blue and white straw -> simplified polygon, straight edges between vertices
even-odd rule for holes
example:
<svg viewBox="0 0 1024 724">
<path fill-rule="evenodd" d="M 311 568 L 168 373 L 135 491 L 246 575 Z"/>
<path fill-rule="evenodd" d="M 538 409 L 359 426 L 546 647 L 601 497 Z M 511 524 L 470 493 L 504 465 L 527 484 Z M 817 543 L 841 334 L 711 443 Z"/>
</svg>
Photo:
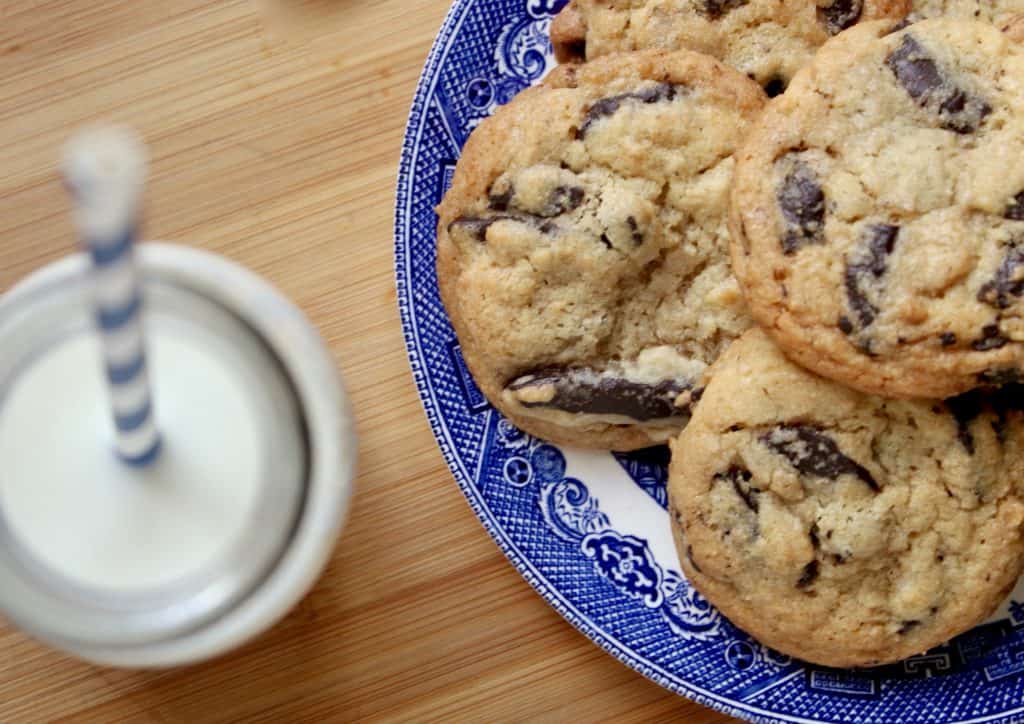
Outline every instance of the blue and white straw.
<svg viewBox="0 0 1024 724">
<path fill-rule="evenodd" d="M 161 441 L 154 419 L 141 314 L 142 298 L 138 271 L 134 262 L 133 245 L 137 232 L 141 196 L 146 170 L 146 153 L 140 138 L 128 128 L 101 127 L 81 132 L 71 139 L 65 149 L 63 169 L 66 182 L 75 199 L 75 218 L 84 243 L 92 258 L 95 276 L 95 315 L 101 340 L 116 432 L 116 451 L 126 463 L 136 466 L 146 466 L 158 457 Z"/>
</svg>

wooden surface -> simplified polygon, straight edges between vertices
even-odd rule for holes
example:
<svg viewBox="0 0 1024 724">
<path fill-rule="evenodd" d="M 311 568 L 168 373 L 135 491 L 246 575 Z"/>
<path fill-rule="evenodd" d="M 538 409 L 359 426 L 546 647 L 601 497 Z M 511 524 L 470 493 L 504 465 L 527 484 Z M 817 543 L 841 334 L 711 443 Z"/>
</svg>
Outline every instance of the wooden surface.
<svg viewBox="0 0 1024 724">
<path fill-rule="evenodd" d="M 48 720 L 170 722 L 295 721 L 728 721 L 650 683 L 598 649 L 550 609 L 514 571 L 476 521 L 442 462 L 417 400 L 402 345 L 392 277 L 392 197 L 401 136 L 417 75 L 447 8 L 446 0 L 263 0 L 209 1 L 3 0 L 0 9 L 0 289 L 5 289 L 27 272 L 75 248 L 55 163 L 62 140 L 79 124 L 103 118 L 129 122 L 141 130 L 153 153 L 146 235 L 205 247 L 240 261 L 273 281 L 311 316 L 335 352 L 354 399 L 361 441 L 360 476 L 350 521 L 323 581 L 287 620 L 240 652 L 201 666 L 162 673 L 122 672 L 87 666 L 49 650 L 0 623 L 0 723 Z"/>
</svg>

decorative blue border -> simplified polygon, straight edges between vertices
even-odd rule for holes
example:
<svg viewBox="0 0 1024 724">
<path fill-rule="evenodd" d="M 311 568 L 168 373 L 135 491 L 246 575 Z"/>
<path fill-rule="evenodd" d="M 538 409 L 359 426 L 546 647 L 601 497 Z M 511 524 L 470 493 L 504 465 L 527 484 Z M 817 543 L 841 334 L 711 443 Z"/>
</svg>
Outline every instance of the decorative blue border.
<svg viewBox="0 0 1024 724">
<path fill-rule="evenodd" d="M 441 77 L 449 53 L 471 10 L 484 3 L 496 4 L 501 0 L 457 0 L 450 9 L 429 54 L 414 97 L 403 144 L 396 191 L 395 237 L 395 267 L 399 312 L 411 369 L 428 421 L 445 461 L 475 514 L 519 573 L 556 611 L 605 651 L 651 680 L 694 701 L 727 714 L 756 722 L 794 722 L 847 721 L 851 719 L 810 719 L 783 712 L 773 712 L 702 688 L 642 659 L 621 640 L 598 627 L 545 578 L 524 551 L 512 539 L 486 504 L 480 486 L 481 470 L 469 471 L 456 451 L 450 423 L 441 416 L 441 406 L 428 375 L 429 366 L 420 339 L 412 277 L 411 232 L 414 185 L 413 173 L 426 129 L 425 115 L 432 101 L 437 104 L 449 135 L 455 139 L 518 89 L 535 79 L 536 57 L 524 57 L 527 76 L 474 79 L 467 84 L 468 113 L 477 115 L 464 120 L 460 130 L 450 106 L 437 102 Z M 843 672 L 789 667 L 783 670 L 785 680 L 804 675 L 822 696 L 821 704 L 829 702 L 824 691 L 843 697 L 877 697 L 886 680 L 861 678 Z M 655 500 L 664 506 L 663 491 L 648 473 L 656 464 L 619 457 L 619 462 Z M 663 575 L 646 569 L 653 563 L 644 556 L 645 542 L 632 536 L 623 536 L 609 530 L 605 542 L 635 558 L 650 576 Z M 607 558 L 602 564 L 597 547 L 603 531 L 595 530 L 579 537 L 584 554 L 590 555 L 602 576 L 612 574 L 616 561 Z M 961 724 L 1007 724 L 1024 720 L 1024 705 L 1011 711 L 985 717 L 961 720 Z M 634 595 L 644 606 L 665 606 L 664 594 L 657 586 L 641 587 L 642 592 Z M 556 0 L 522 0 L 529 14 L 554 13 Z M 490 432 L 497 428 L 496 413 L 483 406 L 473 411 L 486 416 L 484 428 Z M 936 721 L 935 712 L 907 712 L 921 721 Z M 737 638 L 735 644 L 748 646 L 736 656 L 750 656 L 753 648 Z M 882 712 L 874 711 L 864 721 L 881 721 Z M 456 349 L 449 347 L 448 354 L 460 364 Z M 513 486 L 533 482 L 531 473 Z M 773 654 L 765 650 L 759 655 L 771 661 Z M 493 441 L 487 437 L 481 444 L 486 449 Z M 506 29 L 499 40 L 505 43 Z M 677 583 L 668 580 L 669 590 Z M 564 480 L 571 485 L 580 481 Z"/>
</svg>

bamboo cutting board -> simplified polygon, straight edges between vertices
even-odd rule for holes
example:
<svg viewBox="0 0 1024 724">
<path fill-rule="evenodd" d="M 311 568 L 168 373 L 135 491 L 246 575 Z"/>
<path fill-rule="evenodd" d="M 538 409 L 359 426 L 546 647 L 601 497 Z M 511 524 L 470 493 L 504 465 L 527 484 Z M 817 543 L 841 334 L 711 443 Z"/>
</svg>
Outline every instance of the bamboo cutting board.
<svg viewBox="0 0 1024 724">
<path fill-rule="evenodd" d="M 435 448 L 408 371 L 397 315 L 392 272 L 392 197 L 401 136 L 417 75 L 447 8 L 447 0 L 134 0 L 3 0 L 0 17 L 0 290 L 41 265 L 73 250 L 75 241 L 55 166 L 60 145 L 75 127 L 100 118 L 130 123 L 140 130 L 152 152 L 146 236 L 197 245 L 231 257 L 270 279 L 307 312 L 328 340 L 351 389 L 361 437 L 360 473 L 350 522 L 322 582 L 287 620 L 240 652 L 191 669 L 152 673 L 121 672 L 91 667 L 55 653 L 0 623 L 0 723 L 56 720 L 109 722 L 326 721 L 729 721 L 657 687 L 604 654 L 553 612 L 511 568 L 470 512 Z"/>
</svg>

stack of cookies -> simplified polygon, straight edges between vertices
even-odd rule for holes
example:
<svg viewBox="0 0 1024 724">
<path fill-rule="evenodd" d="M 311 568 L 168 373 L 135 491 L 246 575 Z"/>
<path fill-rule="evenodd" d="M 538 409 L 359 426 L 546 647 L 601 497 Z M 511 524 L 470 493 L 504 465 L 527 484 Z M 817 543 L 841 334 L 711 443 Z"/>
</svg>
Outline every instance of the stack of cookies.
<svg viewBox="0 0 1024 724">
<path fill-rule="evenodd" d="M 735 624 L 786 654 L 831 666 L 871 666 L 922 652 L 985 620 L 1008 594 L 1024 568 L 1024 392 L 1024 212 L 1024 103 L 1024 0 L 632 0 L 573 0 L 551 26 L 560 67 L 481 124 L 466 144 L 451 187 L 439 208 L 438 275 L 440 290 L 469 367 L 485 396 L 514 423 L 534 435 L 562 443 L 621 450 L 671 443 L 671 518 L 682 565 L 690 581 Z"/>
</svg>

